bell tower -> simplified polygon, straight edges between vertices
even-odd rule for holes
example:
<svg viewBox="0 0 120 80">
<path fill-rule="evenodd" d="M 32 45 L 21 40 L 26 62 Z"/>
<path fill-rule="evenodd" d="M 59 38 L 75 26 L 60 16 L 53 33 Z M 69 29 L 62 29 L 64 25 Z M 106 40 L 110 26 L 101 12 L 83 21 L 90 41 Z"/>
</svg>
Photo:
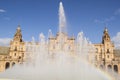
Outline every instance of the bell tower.
<svg viewBox="0 0 120 80">
<path fill-rule="evenodd" d="M 113 52 L 114 46 L 112 42 L 111 41 L 108 31 L 109 30 L 105 27 L 103 34 L 102 41 L 103 46 L 104 50 L 104 59 L 107 61 L 111 61 L 114 57 Z"/>
<path fill-rule="evenodd" d="M 18 27 L 14 36 L 13 42 L 14 41 L 22 42 L 23 41 L 22 38 L 21 29 L 19 24 Z"/>
<path fill-rule="evenodd" d="M 103 34 L 102 41 L 103 45 L 104 44 L 107 42 L 111 42 L 110 37 L 108 31 L 109 30 L 105 27 Z"/>
<path fill-rule="evenodd" d="M 22 38 L 22 35 L 20 26 L 19 24 L 16 30 L 16 32 L 14 36 L 12 41 L 10 43 L 10 55 L 15 63 L 22 63 L 24 61 L 25 49 L 25 44 Z"/>
</svg>

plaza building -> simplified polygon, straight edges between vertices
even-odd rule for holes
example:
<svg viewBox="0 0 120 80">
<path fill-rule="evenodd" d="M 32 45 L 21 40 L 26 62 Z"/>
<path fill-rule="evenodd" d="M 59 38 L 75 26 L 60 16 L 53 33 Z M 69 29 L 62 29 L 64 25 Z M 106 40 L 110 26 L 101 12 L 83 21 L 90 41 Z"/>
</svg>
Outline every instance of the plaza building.
<svg viewBox="0 0 120 80">
<path fill-rule="evenodd" d="M 24 62 L 24 58 L 25 48 L 25 43 L 22 38 L 22 35 L 21 30 L 19 25 L 18 27 L 15 34 L 13 38 L 10 42 L 10 46 L 8 47 L 6 47 L 0 46 L 0 72 L 4 71 L 9 68 L 10 68 L 16 64 L 18 63 L 21 64 Z"/>
<path fill-rule="evenodd" d="M 106 27 L 105 30 L 104 30 L 101 43 L 97 44 L 94 44 L 94 45 L 96 49 L 94 63 L 94 65 L 100 68 L 105 69 L 111 69 L 111 70 L 116 72 L 120 74 L 120 50 L 119 49 L 115 49 L 113 42 L 111 40 L 110 36 L 108 32 L 108 30 Z"/>
<path fill-rule="evenodd" d="M 83 43 L 78 43 L 80 39 L 80 38 L 76 40 L 74 37 L 75 36 L 70 37 L 64 32 L 58 32 L 54 37 L 51 32 L 50 30 L 49 35 L 48 41 L 45 40 L 45 36 L 42 34 L 40 34 L 40 42 L 35 42 L 34 40 L 30 42 L 27 42 L 23 41 L 22 36 L 21 29 L 19 25 L 13 38 L 10 42 L 10 46 L 6 47 L 2 46 L 0 46 L 0 72 L 2 72 L 9 68 L 10 68 L 16 64 L 22 64 L 27 61 L 30 61 L 35 60 L 36 57 L 34 57 L 33 53 L 36 54 L 37 57 L 38 53 L 39 52 L 40 52 L 44 54 L 47 53 L 49 53 L 49 55 L 53 56 L 53 58 L 56 53 L 66 53 L 72 56 L 74 56 L 78 55 L 79 51 L 80 53 L 82 49 L 79 49 L 80 44 L 82 44 Z M 107 28 L 105 28 L 103 32 L 102 40 L 101 43 L 97 44 L 91 44 L 94 46 L 95 50 L 95 52 L 93 53 L 89 51 L 90 52 L 89 56 L 88 54 L 89 62 L 96 66 L 96 67 L 104 69 L 111 69 L 111 70 L 116 72 L 120 74 L 120 50 L 115 49 L 114 44 L 112 42 L 109 34 Z"/>
</svg>

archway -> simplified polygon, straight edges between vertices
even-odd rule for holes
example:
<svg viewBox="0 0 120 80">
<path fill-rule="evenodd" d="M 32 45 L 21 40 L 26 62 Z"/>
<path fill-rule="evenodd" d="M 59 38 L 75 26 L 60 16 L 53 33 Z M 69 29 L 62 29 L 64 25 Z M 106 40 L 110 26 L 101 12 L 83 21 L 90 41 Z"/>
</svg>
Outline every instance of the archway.
<svg viewBox="0 0 120 80">
<path fill-rule="evenodd" d="M 107 66 L 109 70 L 110 69 L 113 67 L 110 65 Z"/>
<path fill-rule="evenodd" d="M 13 62 L 12 65 L 13 67 L 15 64 L 15 62 Z"/>
<path fill-rule="evenodd" d="M 105 67 L 102 65 L 100 65 L 100 68 L 103 69 Z"/>
<path fill-rule="evenodd" d="M 5 67 L 5 69 L 8 69 L 10 67 L 10 63 L 8 62 L 6 62 Z"/>
<path fill-rule="evenodd" d="M 116 65 L 114 65 L 114 71 L 117 72 L 118 72 L 118 66 Z"/>
</svg>

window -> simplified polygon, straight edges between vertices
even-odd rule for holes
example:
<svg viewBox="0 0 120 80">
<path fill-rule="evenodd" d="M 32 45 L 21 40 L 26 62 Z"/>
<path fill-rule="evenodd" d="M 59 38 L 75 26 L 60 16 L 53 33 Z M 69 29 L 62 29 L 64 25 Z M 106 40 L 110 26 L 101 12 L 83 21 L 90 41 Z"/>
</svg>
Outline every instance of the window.
<svg viewBox="0 0 120 80">
<path fill-rule="evenodd" d="M 98 53 L 98 48 L 96 48 L 96 53 Z"/>
<path fill-rule="evenodd" d="M 8 62 L 6 62 L 5 67 L 5 69 L 8 69 L 10 67 L 10 63 Z"/>
<path fill-rule="evenodd" d="M 16 56 L 16 53 L 14 53 L 14 56 Z"/>
<path fill-rule="evenodd" d="M 17 47 L 15 47 L 15 51 L 17 51 Z"/>
<path fill-rule="evenodd" d="M 114 71 L 117 72 L 118 72 L 118 66 L 116 65 L 114 65 Z"/>
<path fill-rule="evenodd" d="M 109 53 L 109 49 L 107 49 L 107 53 Z"/>
<path fill-rule="evenodd" d="M 19 59 L 21 59 L 21 56 L 19 56 Z"/>
</svg>

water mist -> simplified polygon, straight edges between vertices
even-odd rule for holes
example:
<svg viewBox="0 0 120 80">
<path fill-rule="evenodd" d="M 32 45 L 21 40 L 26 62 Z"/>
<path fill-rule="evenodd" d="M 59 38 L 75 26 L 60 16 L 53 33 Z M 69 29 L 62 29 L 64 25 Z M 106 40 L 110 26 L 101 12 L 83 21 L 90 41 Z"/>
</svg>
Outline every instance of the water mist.
<svg viewBox="0 0 120 80">
<path fill-rule="evenodd" d="M 48 44 L 49 46 L 49 40 L 47 40 L 48 42 L 46 42 L 45 37 L 43 33 L 40 34 L 40 42 L 36 43 L 33 38 L 33 40 L 30 44 L 26 42 L 25 47 L 26 45 L 26 57 L 27 59 L 25 63 L 20 65 L 16 65 L 13 67 L 8 69 L 0 74 L 0 78 L 8 79 L 11 80 L 11 79 L 16 80 L 112 80 L 110 76 L 106 74 L 92 66 L 87 62 L 87 55 L 89 55 L 90 50 L 93 54 L 94 52 L 94 48 L 92 44 L 83 36 L 83 32 L 79 32 L 81 33 L 78 33 L 77 39 L 75 43 L 76 44 L 75 51 L 75 55 L 72 55 L 65 51 L 61 50 L 53 54 L 50 54 L 49 51 Z M 66 25 L 66 20 L 64 10 L 62 3 L 63 2 L 60 2 L 59 13 L 59 30 L 60 34 L 65 31 Z M 62 45 L 61 40 L 58 44 Z M 51 30 L 50 33 L 52 33 Z M 50 35 L 49 37 L 51 37 Z M 62 39 L 62 36 L 61 37 Z"/>
</svg>

